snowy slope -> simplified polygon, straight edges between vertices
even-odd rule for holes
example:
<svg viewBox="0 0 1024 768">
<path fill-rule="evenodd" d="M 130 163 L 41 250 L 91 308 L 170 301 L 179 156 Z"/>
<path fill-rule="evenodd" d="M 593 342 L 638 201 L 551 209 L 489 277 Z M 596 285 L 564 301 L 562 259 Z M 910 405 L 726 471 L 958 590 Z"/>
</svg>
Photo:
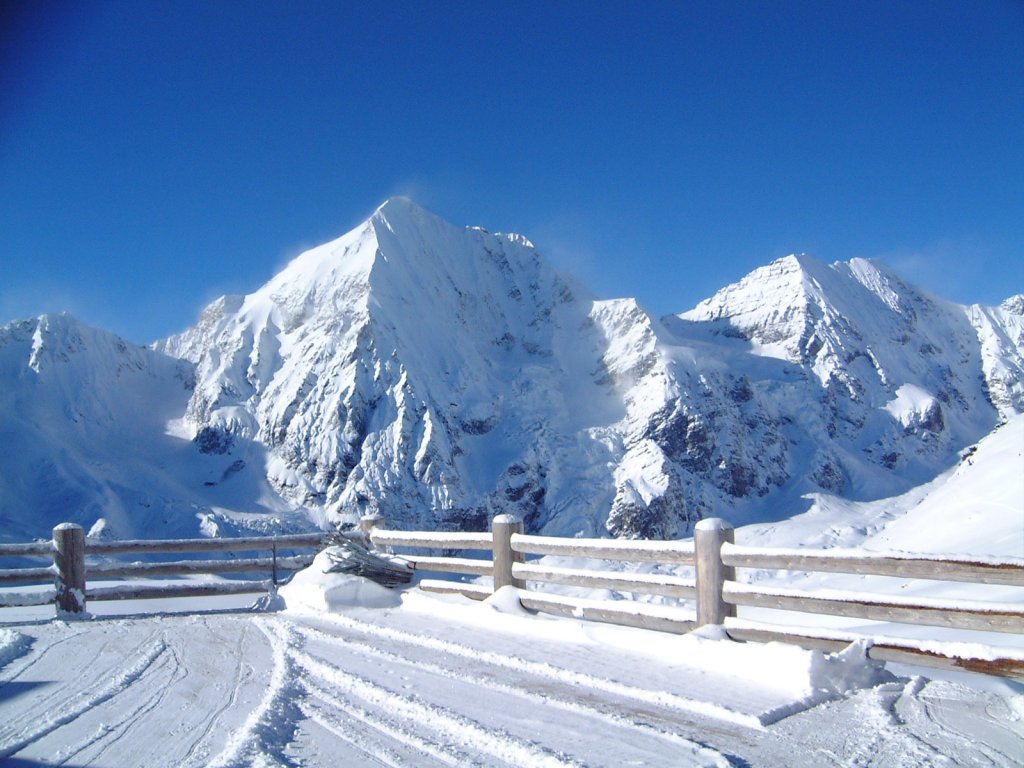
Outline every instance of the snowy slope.
<svg viewBox="0 0 1024 768">
<path fill-rule="evenodd" d="M 158 346 L 167 353 L 187 357 L 197 364 L 197 387 L 186 412 L 198 439 L 217 449 L 235 439 L 255 439 L 271 449 L 268 477 L 280 495 L 297 503 L 322 507 L 350 520 L 367 511 L 383 511 L 395 525 L 418 527 L 482 527 L 495 507 L 510 501 L 539 528 L 553 512 L 555 496 L 571 494 L 595 506 L 605 502 L 607 477 L 589 478 L 590 466 L 605 459 L 603 448 L 580 436 L 589 426 L 616 420 L 621 405 L 597 379 L 602 338 L 588 318 L 591 300 L 548 266 L 524 238 L 455 228 L 401 198 L 384 204 L 365 225 L 335 241 L 301 255 L 265 286 L 247 297 L 221 300 L 207 310 L 197 327 Z"/>
<path fill-rule="evenodd" d="M 925 552 L 952 553 L 1024 557 L 1024 414 L 1014 417 L 976 445 L 966 449 L 959 465 L 922 489 L 924 496 L 865 543 L 870 548 Z"/>
<path fill-rule="evenodd" d="M 736 542 L 749 546 L 833 548 L 934 554 L 949 557 L 976 555 L 1024 559 L 1024 415 L 1016 415 L 977 444 L 965 449 L 958 464 L 932 481 L 896 497 L 858 502 L 827 494 L 814 494 L 809 511 L 777 522 L 748 525 L 736 530 Z M 786 588 L 959 601 L 1020 604 L 1022 589 L 1018 587 L 906 578 L 820 573 L 781 572 L 740 569 L 741 580 Z M 843 628 L 859 635 L 1006 646 L 1018 649 L 1021 637 L 1011 634 L 898 624 L 743 607 L 739 612 L 743 619 L 798 626 Z"/>
<path fill-rule="evenodd" d="M 228 531 L 238 528 L 217 512 L 223 506 L 265 512 L 284 512 L 261 476 L 245 472 L 227 462 L 203 456 L 189 440 L 168 433 L 168 425 L 181 416 L 190 397 L 195 375 L 192 364 L 126 342 L 115 335 L 85 326 L 63 313 L 0 327 L 0 446 L 0 540 L 24 541 L 47 536 L 54 524 L 64 521 L 78 522 L 94 534 L 121 538 L 191 536 L 225 527 Z M 260 520 L 255 529 L 266 529 L 268 520 Z"/>
<path fill-rule="evenodd" d="M 786 474 L 806 491 L 823 490 L 858 499 L 882 498 L 926 481 L 956 461 L 958 451 L 982 437 L 1003 420 L 1024 410 L 1021 317 L 1002 309 L 965 308 L 924 294 L 881 265 L 862 260 L 826 265 L 808 256 L 789 256 L 756 271 L 686 313 L 665 320 L 679 338 L 714 338 L 727 353 L 730 372 L 747 375 L 756 400 L 761 400 L 772 421 L 788 434 Z"/>
<path fill-rule="evenodd" d="M 184 514 L 210 531 L 295 524 L 297 513 L 310 525 L 353 521 L 364 512 L 382 512 L 393 527 L 483 529 L 499 511 L 521 514 L 530 529 L 551 533 L 665 538 L 686 535 L 701 516 L 723 515 L 738 523 L 787 518 L 807 510 L 815 493 L 860 502 L 901 495 L 957 464 L 960 452 L 1024 409 L 1024 299 L 1012 298 L 1001 307 L 963 307 L 926 295 L 881 265 L 862 260 L 826 265 L 808 256 L 791 256 L 765 266 L 685 313 L 657 320 L 633 299 L 598 300 L 570 278 L 555 271 L 525 237 L 452 226 L 404 198 L 395 198 L 352 232 L 300 255 L 265 285 L 247 296 L 224 296 L 206 308 L 194 328 L 134 354 L 146 375 L 117 376 L 116 339 L 84 345 L 68 365 L 68 385 L 34 385 L 29 325 L 7 326 L 4 337 L 23 338 L 4 357 L 5 413 L 22 414 L 4 421 L 12 444 L 26 447 L 1 456 L 7 485 L 3 510 L 21 530 L 41 533 L 21 509 L 35 509 L 47 525 L 66 517 L 69 501 L 87 526 L 101 516 L 121 534 Z M 104 404 L 120 427 L 103 431 L 91 416 L 88 437 L 77 438 L 72 405 L 87 392 Z M 176 511 L 133 524 L 138 508 Z M 132 441 L 113 439 L 119 429 L 132 430 Z M 38 469 L 47 460 L 61 465 L 58 471 Z"/>
</svg>

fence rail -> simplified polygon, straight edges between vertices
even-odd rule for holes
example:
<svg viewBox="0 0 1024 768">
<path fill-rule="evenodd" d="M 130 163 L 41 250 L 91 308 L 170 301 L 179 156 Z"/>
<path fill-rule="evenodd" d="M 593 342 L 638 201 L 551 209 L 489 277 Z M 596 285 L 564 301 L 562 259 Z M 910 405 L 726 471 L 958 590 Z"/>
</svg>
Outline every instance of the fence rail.
<svg viewBox="0 0 1024 768">
<path fill-rule="evenodd" d="M 696 611 L 635 601 L 598 601 L 531 590 L 519 593 L 522 605 L 531 610 L 678 633 L 706 624 L 719 624 L 736 640 L 780 641 L 834 651 L 859 638 L 857 634 L 821 629 L 800 629 L 737 619 L 737 605 L 968 630 L 1024 634 L 1024 605 L 1018 603 L 900 598 L 864 592 L 811 591 L 744 584 L 736 581 L 736 567 L 881 576 L 1024 587 L 1024 558 L 945 557 L 901 552 L 870 553 L 850 550 L 765 549 L 735 545 L 733 529 L 723 521 L 711 519 L 698 522 L 693 542 L 660 542 L 625 540 L 571 539 L 524 535 L 521 522 L 507 516 L 495 517 L 492 534 L 428 534 L 367 528 L 374 544 L 443 549 L 491 549 L 492 561 L 407 555 L 417 569 L 443 570 L 447 562 L 452 573 L 494 576 L 494 587 L 437 580 L 421 580 L 420 589 L 484 599 L 502 587 L 553 584 L 696 600 Z M 875 637 L 867 653 L 871 658 L 1024 678 L 1024 653 L 973 644 L 943 652 L 943 644 Z M 674 575 L 613 572 L 596 568 L 560 568 L 526 561 L 526 557 L 546 555 L 598 560 L 695 566 L 694 580 Z"/>
<path fill-rule="evenodd" d="M 966 582 L 997 585 L 1024 586 L 1024 569 L 1021 564 L 999 558 L 938 558 L 934 556 L 908 553 L 868 553 L 852 550 L 831 550 L 811 551 L 796 549 L 781 549 L 772 551 L 726 543 L 720 551 L 723 564 L 730 566 L 799 571 L 827 572 Z"/>
<path fill-rule="evenodd" d="M 493 586 L 420 579 L 420 589 L 483 599 L 506 586 L 520 588 L 519 601 L 530 610 L 677 633 L 708 624 L 720 625 L 736 640 L 779 640 L 832 651 L 858 638 L 856 634 L 820 629 L 797 629 L 778 624 L 760 624 L 737 618 L 737 605 L 893 622 L 1024 635 L 1024 604 L 904 598 L 861 592 L 812 591 L 746 584 L 736 581 L 736 568 L 842 573 L 1024 587 L 1024 558 L 941 557 L 907 553 L 868 553 L 849 550 L 765 549 L 735 545 L 733 527 L 715 518 L 698 522 L 692 542 L 572 539 L 525 535 L 521 521 L 506 514 L 495 517 L 490 533 L 387 531 L 380 516 L 364 517 L 359 527 L 375 546 L 453 551 L 490 550 L 491 559 L 414 554 L 404 555 L 414 569 L 493 577 Z M 278 549 L 320 548 L 325 541 L 325 533 L 261 538 L 110 542 L 87 542 L 79 525 L 63 524 L 54 528 L 53 541 L 0 545 L 0 556 L 52 556 L 52 567 L 0 570 L 0 584 L 53 579 L 56 587 L 48 592 L 0 597 L 0 606 L 41 604 L 55 600 L 60 611 L 84 611 L 86 601 L 265 592 L 275 581 L 279 570 L 295 570 L 311 563 L 312 555 L 277 557 Z M 867 654 L 873 658 L 1024 678 L 1024 653 L 972 644 L 946 652 L 942 644 L 874 638 Z M 272 551 L 272 557 L 85 566 L 86 555 L 251 551 Z M 195 584 L 159 584 L 88 587 L 85 579 L 164 576 L 172 574 L 269 572 L 272 579 Z M 601 601 L 526 590 L 527 585 L 551 584 L 695 600 L 696 610 L 637 601 Z M 694 567 L 695 579 L 669 574 L 611 571 L 607 567 L 565 568 L 526 559 L 543 556 Z"/>
<path fill-rule="evenodd" d="M 28 543 L 16 543 L 0 544 L 0 556 L 29 556 L 40 555 L 51 556 L 54 550 L 54 544 L 52 540 L 47 541 L 40 541 Z"/>
<path fill-rule="evenodd" d="M 56 602 L 59 612 L 83 613 L 88 601 L 116 600 L 265 593 L 278 582 L 280 574 L 304 568 L 312 562 L 314 554 L 278 556 L 278 550 L 318 549 L 325 543 L 326 533 L 226 539 L 192 539 L 97 542 L 87 540 L 80 525 L 65 523 L 54 528 L 52 541 L 0 545 L 0 556 L 51 556 L 54 562 L 51 566 L 0 570 L 0 584 L 27 584 L 49 581 L 55 585 L 52 589 L 29 593 L 0 593 L 0 607 L 22 607 Z M 269 551 L 272 556 L 216 560 L 180 560 L 172 562 L 87 564 L 86 557 L 122 554 L 245 552 Z M 213 583 L 118 585 L 91 588 L 86 580 L 137 578 L 178 575 L 266 574 L 268 578 L 257 580 L 233 580 Z"/>
</svg>

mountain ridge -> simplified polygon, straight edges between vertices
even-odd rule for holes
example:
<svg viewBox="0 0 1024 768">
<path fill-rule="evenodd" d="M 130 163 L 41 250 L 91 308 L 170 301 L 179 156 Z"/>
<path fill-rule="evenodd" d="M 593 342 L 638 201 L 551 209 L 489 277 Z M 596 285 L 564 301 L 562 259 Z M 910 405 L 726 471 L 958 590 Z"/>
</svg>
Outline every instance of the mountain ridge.
<svg viewBox="0 0 1024 768">
<path fill-rule="evenodd" d="M 194 327 L 153 345 L 143 367 L 166 379 L 172 361 L 180 390 L 168 426 L 151 440 L 176 439 L 159 458 L 170 470 L 161 507 L 166 531 L 198 525 L 211 532 L 352 522 L 365 512 L 383 512 L 396 527 L 481 529 L 497 512 L 519 513 L 533 532 L 666 538 L 686 534 L 703 515 L 724 514 L 738 522 L 763 518 L 775 504 L 798 505 L 809 491 L 869 499 L 902 492 L 953 465 L 960 451 L 1024 408 L 1024 321 L 1010 298 L 1002 308 L 964 307 L 929 296 L 881 265 L 861 259 L 827 265 L 807 255 L 785 257 L 760 268 L 686 312 L 654 319 L 633 299 L 597 299 L 574 279 L 551 268 L 526 237 L 453 226 L 404 198 L 388 200 L 362 225 L 297 257 L 254 293 L 218 298 L 205 309 Z M 112 536 L 127 532 L 136 492 L 100 477 L 87 514 L 106 520 L 108 499 L 130 498 Z M 2 381 L 18 382 L 33 353 L 21 346 L 22 359 L 9 354 Z M 36 420 L 67 428 L 55 394 Z M 105 370 L 110 356 L 103 353 L 95 364 Z M 15 515 L 13 502 L 0 515 Z"/>
</svg>

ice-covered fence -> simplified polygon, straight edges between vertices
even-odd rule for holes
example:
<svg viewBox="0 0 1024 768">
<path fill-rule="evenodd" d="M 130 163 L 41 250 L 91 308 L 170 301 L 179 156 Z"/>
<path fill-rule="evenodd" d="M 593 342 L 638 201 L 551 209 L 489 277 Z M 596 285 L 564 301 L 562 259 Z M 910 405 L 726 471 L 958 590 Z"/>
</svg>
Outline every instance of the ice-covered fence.
<svg viewBox="0 0 1024 768">
<path fill-rule="evenodd" d="M 696 612 L 629 601 L 600 601 L 549 594 L 534 590 L 521 592 L 520 599 L 525 608 L 580 618 L 668 631 L 686 631 L 704 624 L 719 624 L 736 640 L 779 641 L 834 651 L 860 638 L 856 633 L 821 629 L 795 629 L 782 624 L 755 623 L 737 618 L 736 606 L 762 607 L 890 622 L 1024 634 L 1024 607 L 1019 603 L 903 598 L 863 592 L 809 591 L 737 583 L 735 568 L 752 568 L 890 576 L 1024 587 L 1024 558 L 947 557 L 901 553 L 872 553 L 850 550 L 790 550 L 736 546 L 732 526 L 713 518 L 698 523 L 693 542 L 554 538 L 524 535 L 521 522 L 507 516 L 497 517 L 493 533 L 421 533 L 383 530 L 370 525 L 365 528 L 376 545 L 456 549 L 491 550 L 492 561 L 453 557 L 408 556 L 415 569 L 494 576 L 494 587 L 434 580 L 420 581 L 421 589 L 484 599 L 506 583 L 525 589 L 528 581 L 696 600 Z M 1024 654 L 977 644 L 943 643 L 873 638 L 869 653 L 872 658 L 947 668 L 959 668 L 1024 678 Z M 575 558 L 695 566 L 695 580 L 664 574 L 627 574 L 598 569 L 566 569 L 525 561 L 525 556 L 551 555 Z"/>
<path fill-rule="evenodd" d="M 782 624 L 755 623 L 736 617 L 736 605 L 887 621 L 1024 635 L 1024 606 L 1020 603 L 902 598 L 862 592 L 793 589 L 740 583 L 735 578 L 736 567 L 873 575 L 1024 587 L 1024 558 L 947 557 L 845 550 L 768 549 L 737 546 L 731 526 L 718 519 L 700 521 L 693 542 L 555 538 L 526 535 L 519 519 L 502 514 L 495 518 L 492 533 L 388 531 L 379 516 L 364 517 L 360 528 L 376 546 L 490 551 L 491 560 L 425 555 L 406 555 L 413 569 L 493 577 L 493 586 L 437 580 L 421 580 L 420 588 L 483 599 L 504 586 L 521 587 L 520 599 L 525 608 L 579 618 L 682 633 L 702 624 L 720 624 L 733 639 L 789 642 L 813 648 L 835 650 L 859 637 L 840 630 L 798 629 Z M 53 530 L 53 541 L 0 545 L 0 556 L 52 556 L 53 566 L 0 570 L 0 584 L 52 581 L 56 589 L 31 593 L 0 593 L 0 607 L 54 602 L 64 611 L 83 611 L 86 601 L 265 592 L 276 580 L 278 571 L 298 569 L 312 561 L 312 555 L 277 557 L 278 549 L 317 549 L 325 543 L 326 534 L 226 539 L 101 542 L 86 541 L 80 526 L 64 523 Z M 941 644 L 874 637 L 868 653 L 872 658 L 973 670 L 1024 678 L 1024 653 L 974 644 Z M 525 590 L 528 582 L 554 584 L 696 600 L 696 610 L 633 601 L 599 601 Z M 607 568 L 560 568 L 525 559 L 546 554 L 579 559 L 694 566 L 695 580 L 668 574 L 624 573 Z M 87 555 L 256 551 L 271 551 L 271 557 L 224 560 L 185 560 L 176 562 L 85 565 Z M 181 584 L 149 584 L 88 588 L 85 579 L 131 578 L 202 573 L 215 574 L 269 572 L 271 580 Z"/>
<path fill-rule="evenodd" d="M 901 623 L 1024 634 L 1024 609 L 1020 605 L 983 601 L 892 597 L 875 593 L 828 590 L 811 591 L 745 584 L 727 579 L 722 586 L 723 600 L 730 604 Z M 1024 560 L 1017 558 L 969 558 L 900 553 L 870 553 L 851 550 L 792 550 L 744 547 L 725 542 L 720 549 L 720 561 L 727 567 L 744 567 L 795 571 L 826 572 L 1004 585 L 1024 587 Z"/>
<path fill-rule="evenodd" d="M 84 611 L 88 600 L 115 600 L 265 593 L 278 581 L 279 574 L 304 568 L 312 562 L 314 553 L 281 557 L 278 551 L 319 549 L 327 538 L 324 533 L 303 534 L 269 537 L 119 541 L 100 542 L 87 540 L 80 525 L 65 523 L 54 528 L 52 541 L 0 545 L 0 557 L 51 556 L 53 566 L 0 570 L 0 584 L 28 584 L 50 581 L 55 589 L 40 592 L 0 593 L 0 607 L 34 605 L 56 601 L 59 610 L 72 613 Z M 180 560 L 172 562 L 146 563 L 109 562 L 89 565 L 85 559 L 90 556 L 194 553 L 269 552 L 271 556 L 232 559 Z M 149 578 L 163 576 L 240 574 L 265 574 L 269 577 L 257 580 L 227 580 L 222 582 L 181 584 L 123 584 L 101 587 L 89 587 L 86 580 Z"/>
</svg>

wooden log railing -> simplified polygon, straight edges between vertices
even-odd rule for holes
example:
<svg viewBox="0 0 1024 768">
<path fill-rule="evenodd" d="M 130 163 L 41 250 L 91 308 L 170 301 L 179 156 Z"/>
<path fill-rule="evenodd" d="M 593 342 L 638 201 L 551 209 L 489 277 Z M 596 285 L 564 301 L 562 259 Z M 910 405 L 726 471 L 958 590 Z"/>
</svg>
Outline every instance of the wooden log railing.
<svg viewBox="0 0 1024 768">
<path fill-rule="evenodd" d="M 25 593 L 0 593 L 0 607 L 56 604 L 58 612 L 72 614 L 85 612 L 87 601 L 117 600 L 264 593 L 277 584 L 282 574 L 307 567 L 326 539 L 323 533 L 288 535 L 272 537 L 118 541 L 88 541 L 80 525 L 63 523 L 54 528 L 52 541 L 0 545 L 0 556 L 17 557 L 50 556 L 54 564 L 44 567 L 0 570 L 0 584 L 27 584 L 50 581 L 54 589 Z M 86 558 L 92 556 L 147 554 L 252 552 L 269 551 L 270 557 L 223 559 L 198 559 L 151 563 L 110 562 L 87 564 Z M 90 587 L 86 580 L 147 578 L 176 575 L 216 575 L 239 574 L 265 574 L 266 578 L 251 580 L 226 580 L 221 582 L 176 584 L 158 583 Z M 315 553 L 279 556 L 278 551 L 310 550 Z"/>
<path fill-rule="evenodd" d="M 665 574 L 628 573 L 597 568 L 562 568 L 528 562 L 526 558 L 549 555 L 592 560 L 607 560 L 628 563 L 652 563 L 693 566 L 695 562 L 694 545 L 688 542 L 587 539 L 568 539 L 524 534 L 522 522 L 508 514 L 494 517 L 492 533 L 429 533 L 386 530 L 372 526 L 366 529 L 372 542 L 377 546 L 440 549 L 491 550 L 491 560 L 411 554 L 402 554 L 414 569 L 477 576 L 493 576 L 493 586 L 440 580 L 424 579 L 419 582 L 420 589 L 437 593 L 459 594 L 482 601 L 504 586 L 518 587 L 521 605 L 531 610 L 630 626 L 678 632 L 688 631 L 697 625 L 696 615 L 691 609 L 633 601 L 602 601 L 525 590 L 528 583 L 547 583 L 590 589 L 610 589 L 640 596 L 654 595 L 677 598 L 694 598 L 698 590 L 694 580 Z"/>
<path fill-rule="evenodd" d="M 732 527 L 720 520 L 704 520 L 697 524 L 693 541 L 651 541 L 559 538 L 526 535 L 518 518 L 500 514 L 489 533 L 388 531 L 379 515 L 363 518 L 359 529 L 375 546 L 444 550 L 489 550 L 491 559 L 427 555 L 404 555 L 413 569 L 492 577 L 493 585 L 424 579 L 418 583 L 421 589 L 484 599 L 503 587 L 517 587 L 520 601 L 527 609 L 645 628 L 681 632 L 706 624 L 720 625 L 736 640 L 776 640 L 829 650 L 848 643 L 855 633 L 757 623 L 736 616 L 738 605 L 892 622 L 1024 635 L 1024 603 L 908 598 L 861 592 L 812 591 L 737 582 L 736 568 L 843 573 L 1024 587 L 1024 558 L 945 557 L 902 553 L 871 553 L 847 550 L 764 549 L 736 545 Z M 47 593 L 22 595 L 13 601 L 0 594 L 0 607 L 56 602 L 60 611 L 84 611 L 87 600 L 266 592 L 280 570 L 294 570 L 309 564 L 313 555 L 277 557 L 278 549 L 319 548 L 324 542 L 325 534 L 232 539 L 108 542 L 86 541 L 79 526 L 64 523 L 53 530 L 53 541 L 0 545 L 0 556 L 51 556 L 55 562 L 49 567 L 0 570 L 0 585 L 54 579 L 55 589 Z M 968 669 L 1024 678 L 1024 653 L 1003 648 L 945 652 L 941 643 L 916 644 L 912 641 L 874 638 L 868 652 L 869 657 L 949 668 Z M 186 584 L 155 584 L 89 588 L 86 579 L 164 576 L 171 574 L 260 572 L 269 570 L 273 580 Z M 225 560 L 192 560 L 167 563 L 85 565 L 85 556 L 142 553 L 269 551 L 272 557 Z M 548 583 L 591 590 L 608 589 L 643 596 L 695 599 L 696 609 L 633 600 L 604 601 L 546 593 L 526 586 Z M 673 574 L 627 572 L 599 567 L 567 568 L 536 561 L 541 556 L 695 567 L 695 579 Z"/>
<path fill-rule="evenodd" d="M 906 553 L 876 553 L 848 550 L 764 549 L 735 545 L 733 528 L 719 519 L 698 522 L 693 542 L 553 538 L 525 535 L 511 529 L 518 521 L 499 516 L 492 535 L 477 533 L 437 534 L 366 529 L 374 544 L 405 547 L 491 549 L 492 561 L 408 555 L 414 569 L 494 576 L 494 586 L 422 579 L 421 589 L 484 599 L 505 585 L 520 587 L 520 603 L 529 610 L 680 633 L 705 624 L 721 625 L 734 640 L 786 641 L 811 648 L 835 650 L 858 638 L 855 632 L 787 627 L 783 624 L 764 624 L 736 618 L 739 605 L 882 621 L 1024 635 L 1024 604 L 1016 603 L 894 597 L 863 592 L 812 591 L 739 583 L 735 574 L 737 568 L 749 568 L 870 575 L 1024 587 L 1024 558 L 946 557 Z M 895 638 L 873 638 L 868 653 L 871 658 L 1024 678 L 1024 653 L 996 647 L 979 654 L 976 645 L 944 651 L 942 642 L 928 644 Z M 696 600 L 696 613 L 675 607 L 630 601 L 600 601 L 524 590 L 528 583 L 545 583 Z M 525 557 L 544 555 L 596 560 L 695 566 L 695 580 L 667 574 L 622 573 L 603 569 L 564 568 L 528 561 Z"/>
<path fill-rule="evenodd" d="M 724 601 L 729 604 L 910 624 L 1024 634 L 1024 607 L 1019 603 L 892 597 L 875 593 L 820 590 L 813 592 L 778 587 L 743 584 L 727 578 L 721 586 Z M 867 575 L 1024 587 L 1024 559 L 948 557 L 899 553 L 869 553 L 846 550 L 770 550 L 739 546 L 728 542 L 720 547 L 720 558 L 724 566 Z"/>
</svg>

